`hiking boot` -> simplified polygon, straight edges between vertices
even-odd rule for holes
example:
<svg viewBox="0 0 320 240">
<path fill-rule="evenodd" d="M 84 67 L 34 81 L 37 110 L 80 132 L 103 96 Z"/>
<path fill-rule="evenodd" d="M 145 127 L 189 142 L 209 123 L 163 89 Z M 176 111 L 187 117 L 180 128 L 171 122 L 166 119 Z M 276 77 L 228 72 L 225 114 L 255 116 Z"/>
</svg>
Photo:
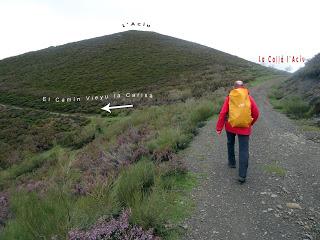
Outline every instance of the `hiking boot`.
<svg viewBox="0 0 320 240">
<path fill-rule="evenodd" d="M 240 183 L 241 184 L 245 183 L 246 179 L 247 178 L 239 177 L 238 180 Z"/>
<path fill-rule="evenodd" d="M 228 167 L 231 168 L 236 168 L 236 167 L 235 163 L 234 165 L 228 164 Z"/>
</svg>

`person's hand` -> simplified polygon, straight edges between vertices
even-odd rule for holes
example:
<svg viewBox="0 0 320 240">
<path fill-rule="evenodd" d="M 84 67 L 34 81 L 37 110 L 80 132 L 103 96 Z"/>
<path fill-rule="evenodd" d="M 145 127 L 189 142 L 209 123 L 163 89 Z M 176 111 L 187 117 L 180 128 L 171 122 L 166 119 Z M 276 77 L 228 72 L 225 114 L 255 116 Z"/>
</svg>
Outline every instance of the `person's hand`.
<svg viewBox="0 0 320 240">
<path fill-rule="evenodd" d="M 219 136 L 221 134 L 222 130 L 216 130 L 216 132 Z"/>
</svg>

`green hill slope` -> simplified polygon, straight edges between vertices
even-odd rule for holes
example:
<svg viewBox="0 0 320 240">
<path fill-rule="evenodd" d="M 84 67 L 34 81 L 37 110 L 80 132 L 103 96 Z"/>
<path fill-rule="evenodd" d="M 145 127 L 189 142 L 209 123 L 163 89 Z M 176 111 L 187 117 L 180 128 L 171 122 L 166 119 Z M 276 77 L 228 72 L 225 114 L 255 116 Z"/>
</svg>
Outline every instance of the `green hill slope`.
<svg viewBox="0 0 320 240">
<path fill-rule="evenodd" d="M 304 117 L 320 116 L 320 52 L 307 62 L 304 67 L 295 72 L 294 74 L 279 87 L 278 94 L 278 99 L 282 99 L 284 102 L 287 101 L 293 103 L 291 104 L 297 112 L 295 115 L 299 114 Z M 298 105 L 297 101 L 302 103 L 299 105 L 305 106 L 304 109 L 305 113 L 297 107 Z M 320 123 L 318 119 L 318 126 Z"/>
<path fill-rule="evenodd" d="M 69 235 L 78 236 L 84 230 L 95 232 L 100 220 L 104 219 L 113 224 L 123 209 L 131 209 L 130 225 L 125 222 L 121 225 L 137 226 L 145 230 L 154 229 L 154 234 L 162 239 L 176 239 L 181 231 L 180 223 L 191 208 L 188 192 L 195 184 L 196 178 L 190 173 L 176 153 L 187 147 L 207 119 L 218 113 L 228 88 L 237 79 L 258 84 L 271 78 L 283 76 L 282 72 L 263 67 L 231 55 L 197 44 L 151 32 L 128 31 L 28 53 L 0 61 L 0 202 L 4 203 L 0 213 L 0 238 L 32 240 L 42 236 L 47 239 L 67 239 Z M 153 93 L 154 99 L 136 99 L 134 108 L 116 111 L 106 116 L 80 114 L 86 112 L 101 113 L 102 101 L 86 101 L 66 103 L 42 102 L 42 96 L 81 96 L 113 93 L 111 92 Z M 130 103 L 135 100 L 123 97 L 116 101 Z M 77 112 L 76 114 L 49 112 L 38 109 L 66 112 Z M 112 236 L 124 236 L 116 231 Z M 113 105 L 116 100 L 108 99 Z"/>
<path fill-rule="evenodd" d="M 110 93 L 116 91 L 146 91 L 155 93 L 155 98 L 160 102 L 166 101 L 170 97 L 168 92 L 173 89 L 184 91 L 188 89 L 187 93 L 197 97 L 208 91 L 212 91 L 221 86 L 226 86 L 236 78 L 248 81 L 271 70 L 229 54 L 194 43 L 152 32 L 136 31 L 127 31 L 114 34 L 53 47 L 5 59 L 0 61 L 0 103 L 60 111 L 91 111 L 96 108 L 97 103 L 85 103 L 64 105 L 60 104 L 45 104 L 40 100 L 44 96 L 80 96 Z"/>
<path fill-rule="evenodd" d="M 320 53 L 315 55 L 311 60 L 306 63 L 305 67 L 302 68 L 295 72 L 291 79 L 287 83 L 294 87 L 293 91 L 295 90 L 300 93 L 303 97 L 308 99 L 310 103 L 314 108 L 314 113 L 320 115 Z"/>
</svg>

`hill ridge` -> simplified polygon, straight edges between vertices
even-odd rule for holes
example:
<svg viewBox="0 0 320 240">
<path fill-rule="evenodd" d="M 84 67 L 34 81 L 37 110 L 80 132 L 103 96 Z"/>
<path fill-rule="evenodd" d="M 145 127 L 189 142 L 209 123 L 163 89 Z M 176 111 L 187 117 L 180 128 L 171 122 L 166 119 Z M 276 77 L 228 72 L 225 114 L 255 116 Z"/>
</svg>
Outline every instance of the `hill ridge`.
<svg viewBox="0 0 320 240">
<path fill-rule="evenodd" d="M 187 91 L 195 97 L 200 97 L 206 92 L 213 91 L 219 87 L 230 85 L 235 75 L 242 80 L 249 81 L 262 74 L 278 72 L 257 64 L 203 45 L 154 32 L 131 30 L 79 41 L 28 53 L 0 61 L 0 103 L 12 105 L 16 104 L 39 108 L 53 108 L 52 111 L 64 111 L 68 109 L 74 111 L 80 108 L 92 109 L 91 106 L 49 106 L 41 102 L 42 97 L 48 95 L 84 95 L 127 90 L 136 91 L 153 91 L 159 95 L 158 103 L 166 100 L 169 90 Z"/>
</svg>

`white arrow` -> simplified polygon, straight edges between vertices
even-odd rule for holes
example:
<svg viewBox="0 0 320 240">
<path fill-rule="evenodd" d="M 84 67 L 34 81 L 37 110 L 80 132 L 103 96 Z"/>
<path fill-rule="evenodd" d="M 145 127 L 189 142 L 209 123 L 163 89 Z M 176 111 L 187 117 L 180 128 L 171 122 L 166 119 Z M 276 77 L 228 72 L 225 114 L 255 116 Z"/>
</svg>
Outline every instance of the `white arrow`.
<svg viewBox="0 0 320 240">
<path fill-rule="evenodd" d="M 132 108 L 133 106 L 134 105 L 129 105 L 115 106 L 110 106 L 110 103 L 108 104 L 102 108 L 101 109 L 109 112 L 110 114 L 111 112 L 110 108 L 111 109 L 115 109 L 128 108 Z"/>
</svg>

